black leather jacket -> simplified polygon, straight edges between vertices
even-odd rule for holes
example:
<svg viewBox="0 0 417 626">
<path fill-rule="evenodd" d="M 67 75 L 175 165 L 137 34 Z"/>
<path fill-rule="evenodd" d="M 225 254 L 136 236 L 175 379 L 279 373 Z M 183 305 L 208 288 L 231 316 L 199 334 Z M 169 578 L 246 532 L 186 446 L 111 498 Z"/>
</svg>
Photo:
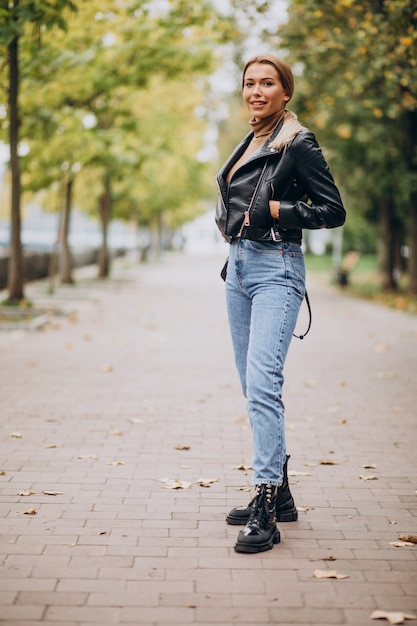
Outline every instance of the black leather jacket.
<svg viewBox="0 0 417 626">
<path fill-rule="evenodd" d="M 281 128 L 280 124 L 269 140 L 233 173 L 229 186 L 226 179 L 229 170 L 245 151 L 253 136 L 251 131 L 241 142 L 217 174 L 217 181 L 219 189 L 219 198 L 216 210 L 216 223 L 227 242 L 239 237 L 255 240 L 281 240 L 301 243 L 303 229 L 336 228 L 345 222 L 345 210 L 338 190 L 313 133 L 305 127 L 280 153 L 269 145 Z M 279 220 L 274 220 L 270 215 L 269 200 L 280 200 Z"/>
</svg>

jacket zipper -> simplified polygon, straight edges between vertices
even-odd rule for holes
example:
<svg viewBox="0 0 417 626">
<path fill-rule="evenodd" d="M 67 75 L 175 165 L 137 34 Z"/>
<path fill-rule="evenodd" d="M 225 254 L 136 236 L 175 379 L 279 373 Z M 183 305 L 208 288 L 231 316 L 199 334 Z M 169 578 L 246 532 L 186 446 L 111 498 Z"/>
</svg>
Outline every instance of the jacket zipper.
<svg viewBox="0 0 417 626">
<path fill-rule="evenodd" d="M 262 181 L 265 172 L 268 164 L 268 158 L 264 165 L 260 175 L 256 186 L 250 201 L 248 208 L 244 213 L 242 224 L 237 236 L 240 237 L 243 231 L 243 228 L 251 225 L 250 218 L 250 212 L 253 206 L 257 193 Z"/>
</svg>

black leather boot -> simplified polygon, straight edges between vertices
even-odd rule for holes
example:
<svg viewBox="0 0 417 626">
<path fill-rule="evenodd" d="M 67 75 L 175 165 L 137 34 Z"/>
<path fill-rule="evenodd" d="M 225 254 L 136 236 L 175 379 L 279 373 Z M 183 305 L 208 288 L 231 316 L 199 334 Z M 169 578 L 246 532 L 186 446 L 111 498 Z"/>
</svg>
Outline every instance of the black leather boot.
<svg viewBox="0 0 417 626">
<path fill-rule="evenodd" d="M 275 515 L 277 492 L 278 488 L 275 486 L 262 484 L 258 486 L 257 493 L 250 517 L 244 529 L 239 532 L 237 541 L 234 548 L 236 552 L 251 553 L 257 553 L 272 549 L 273 545 L 280 543 L 280 534 L 276 524 L 276 519 Z"/>
<path fill-rule="evenodd" d="M 289 487 L 287 469 L 287 465 L 290 457 L 288 454 L 283 469 L 284 478 L 282 486 L 278 490 L 276 505 L 276 522 L 287 522 L 296 521 L 298 518 L 298 513 Z M 231 525 L 242 525 L 246 524 L 249 518 L 257 496 L 256 495 L 246 507 L 238 507 L 231 510 L 226 518 L 226 522 Z"/>
</svg>

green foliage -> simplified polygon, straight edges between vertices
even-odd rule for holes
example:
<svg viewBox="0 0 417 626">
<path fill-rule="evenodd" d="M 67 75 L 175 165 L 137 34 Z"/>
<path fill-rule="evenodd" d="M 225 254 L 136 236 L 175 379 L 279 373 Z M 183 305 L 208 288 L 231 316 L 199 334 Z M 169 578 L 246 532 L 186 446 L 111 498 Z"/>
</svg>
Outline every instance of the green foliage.
<svg viewBox="0 0 417 626">
<path fill-rule="evenodd" d="M 288 60 L 296 71 L 296 94 L 292 105 L 303 122 L 314 130 L 325 150 L 348 209 L 348 217 L 345 229 L 345 242 L 358 248 L 365 245 L 370 250 L 375 249 L 384 204 L 390 204 L 393 219 L 402 224 L 401 230 L 406 233 L 415 210 L 412 198 L 417 189 L 417 143 L 416 132 L 409 132 L 417 112 L 417 6 L 415 0 L 294 0 L 290 3 L 288 24 L 279 28 L 275 43 L 288 51 Z M 416 247 L 417 242 L 402 241 Z M 393 242 L 383 241 L 384 246 Z M 374 242 L 368 240 L 373 234 Z"/>
</svg>

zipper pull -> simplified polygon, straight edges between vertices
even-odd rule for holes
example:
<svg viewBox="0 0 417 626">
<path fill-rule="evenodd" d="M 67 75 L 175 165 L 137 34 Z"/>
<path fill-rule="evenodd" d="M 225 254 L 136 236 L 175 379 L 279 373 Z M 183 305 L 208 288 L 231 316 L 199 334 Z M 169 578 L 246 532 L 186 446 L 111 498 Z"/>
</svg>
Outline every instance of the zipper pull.
<svg viewBox="0 0 417 626">
<path fill-rule="evenodd" d="M 244 226 L 250 226 L 250 221 L 249 210 L 246 210 L 244 213 Z"/>
</svg>

